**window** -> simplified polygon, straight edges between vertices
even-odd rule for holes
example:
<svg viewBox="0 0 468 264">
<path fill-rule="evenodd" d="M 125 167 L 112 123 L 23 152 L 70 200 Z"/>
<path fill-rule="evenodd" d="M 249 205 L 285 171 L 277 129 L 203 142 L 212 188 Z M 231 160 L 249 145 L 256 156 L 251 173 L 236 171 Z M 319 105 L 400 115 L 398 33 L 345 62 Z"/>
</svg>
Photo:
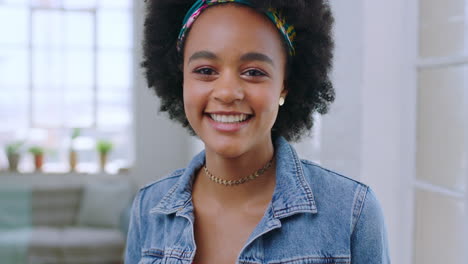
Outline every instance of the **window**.
<svg viewBox="0 0 468 264">
<path fill-rule="evenodd" d="M 46 149 L 46 171 L 67 170 L 68 150 L 71 144 L 70 138 L 73 128 L 81 128 L 81 137 L 75 144 L 79 152 L 79 168 L 84 171 L 92 171 L 96 169 L 97 160 L 93 140 L 106 139 L 113 142 L 114 148 L 110 158 L 113 162 L 111 167 L 127 166 L 132 159 L 131 127 L 132 123 L 131 106 L 133 45 L 132 22 L 132 0 L 0 0 L 0 76 L 0 141 L 3 145 L 16 140 L 24 140 L 27 145 L 40 145 Z M 20 168 L 30 171 L 32 164 L 26 154 Z"/>
<path fill-rule="evenodd" d="M 466 262 L 466 250 L 468 243 L 467 209 L 468 205 L 468 173 L 467 160 L 468 138 L 468 26 L 468 0 L 419 0 L 419 56 L 417 65 L 418 71 L 417 150 L 416 159 L 415 204 L 414 260 L 416 264 L 449 263 L 459 263 Z"/>
</svg>

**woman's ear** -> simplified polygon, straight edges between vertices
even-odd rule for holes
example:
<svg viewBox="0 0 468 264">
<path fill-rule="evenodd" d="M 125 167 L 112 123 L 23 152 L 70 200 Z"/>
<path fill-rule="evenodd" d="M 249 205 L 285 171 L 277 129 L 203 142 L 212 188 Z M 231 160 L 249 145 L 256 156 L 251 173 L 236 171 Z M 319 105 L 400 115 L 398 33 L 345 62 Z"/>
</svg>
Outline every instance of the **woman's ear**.
<svg viewBox="0 0 468 264">
<path fill-rule="evenodd" d="M 287 96 L 288 90 L 286 88 L 284 84 L 283 83 L 283 88 L 280 94 L 279 103 L 279 105 L 280 107 L 284 105 L 286 98 L 286 94 Z"/>
<path fill-rule="evenodd" d="M 287 95 L 289 90 L 288 89 L 286 82 L 283 82 L 283 86 L 280 96 L 284 98 L 286 98 Z"/>
</svg>

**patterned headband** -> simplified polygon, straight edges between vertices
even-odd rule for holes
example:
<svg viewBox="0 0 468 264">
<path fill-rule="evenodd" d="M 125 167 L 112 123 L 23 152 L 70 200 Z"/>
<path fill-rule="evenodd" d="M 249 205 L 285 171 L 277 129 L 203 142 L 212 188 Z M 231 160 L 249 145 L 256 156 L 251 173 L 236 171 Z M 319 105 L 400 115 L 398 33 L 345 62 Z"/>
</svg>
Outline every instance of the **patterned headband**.
<svg viewBox="0 0 468 264">
<path fill-rule="evenodd" d="M 185 40 L 187 30 L 192 26 L 194 22 L 199 16 L 203 10 L 210 6 L 223 3 L 228 3 L 232 2 L 242 4 L 253 7 L 253 4 L 248 0 L 197 0 L 187 13 L 183 21 L 183 26 L 179 34 L 177 44 L 177 50 L 180 52 L 182 49 L 184 40 Z M 284 38 L 288 46 L 289 52 L 291 56 L 295 54 L 295 49 L 293 43 L 296 34 L 295 30 L 293 26 L 287 24 L 285 19 L 282 15 L 278 10 L 273 8 L 269 8 L 268 10 L 264 12 L 267 17 L 274 23 L 279 30 L 281 34 Z"/>
</svg>

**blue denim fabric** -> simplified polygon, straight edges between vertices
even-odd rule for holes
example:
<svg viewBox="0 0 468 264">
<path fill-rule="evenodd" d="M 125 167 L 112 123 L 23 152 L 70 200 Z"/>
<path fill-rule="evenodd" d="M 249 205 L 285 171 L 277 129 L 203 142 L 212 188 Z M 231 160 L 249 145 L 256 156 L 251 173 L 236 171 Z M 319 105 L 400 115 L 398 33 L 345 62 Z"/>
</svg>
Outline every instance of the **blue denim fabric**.
<svg viewBox="0 0 468 264">
<path fill-rule="evenodd" d="M 387 237 L 382 212 L 376 197 L 370 188 L 358 182 L 325 169 L 311 162 L 299 159 L 291 145 L 282 137 L 275 142 L 275 149 L 277 165 L 276 172 L 276 187 L 270 204 L 261 220 L 248 239 L 238 257 L 237 263 L 249 264 L 264 263 L 312 264 L 339 263 L 368 264 L 390 263 L 388 250 Z M 194 173 L 204 164 L 205 155 L 202 151 L 190 163 L 186 169 L 178 170 L 165 178 L 142 188 L 134 200 L 126 251 L 126 264 L 192 263 L 196 250 L 194 235 L 194 217 L 191 191 Z"/>
</svg>

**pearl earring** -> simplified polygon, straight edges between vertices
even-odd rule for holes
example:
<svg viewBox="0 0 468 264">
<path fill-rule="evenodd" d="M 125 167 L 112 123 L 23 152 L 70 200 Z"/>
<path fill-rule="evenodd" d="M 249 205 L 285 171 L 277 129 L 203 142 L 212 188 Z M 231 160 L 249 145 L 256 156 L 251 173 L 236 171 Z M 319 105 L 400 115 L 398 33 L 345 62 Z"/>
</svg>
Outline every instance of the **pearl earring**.
<svg viewBox="0 0 468 264">
<path fill-rule="evenodd" d="M 285 100 L 285 99 L 282 95 L 279 99 L 279 106 L 282 106 L 284 104 Z"/>
</svg>

